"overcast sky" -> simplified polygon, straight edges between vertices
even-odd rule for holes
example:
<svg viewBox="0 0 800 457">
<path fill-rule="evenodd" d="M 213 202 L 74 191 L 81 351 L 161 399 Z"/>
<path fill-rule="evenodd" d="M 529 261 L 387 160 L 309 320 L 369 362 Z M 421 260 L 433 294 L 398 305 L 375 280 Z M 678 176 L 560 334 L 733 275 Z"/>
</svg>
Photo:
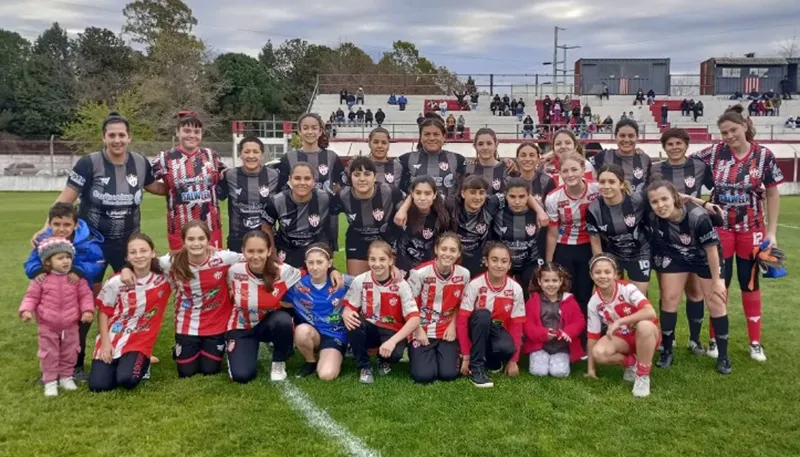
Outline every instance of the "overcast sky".
<svg viewBox="0 0 800 457">
<path fill-rule="evenodd" d="M 568 29 L 559 34 L 561 44 L 582 46 L 568 55 L 568 67 L 572 69 L 576 58 L 635 57 L 670 57 L 672 73 L 699 73 L 699 62 L 713 56 L 738 56 L 755 51 L 759 56 L 776 55 L 781 42 L 800 32 L 800 1 L 794 0 L 643 0 L 597 0 L 593 2 L 573 0 L 258 0 L 192 0 L 187 2 L 199 22 L 196 33 L 218 52 L 244 52 L 255 56 L 269 38 L 276 44 L 290 38 L 300 37 L 314 43 L 335 46 L 340 42 L 352 41 L 375 58 L 391 47 L 392 41 L 399 39 L 413 41 L 424 56 L 461 74 L 494 73 L 548 73 L 542 62 L 552 60 L 554 24 Z M 104 27 L 119 33 L 123 22 L 124 0 L 1 0 L 0 5 L 0 28 L 16 31 L 32 41 L 55 20 L 71 33 L 77 33 L 89 26 Z"/>
</svg>

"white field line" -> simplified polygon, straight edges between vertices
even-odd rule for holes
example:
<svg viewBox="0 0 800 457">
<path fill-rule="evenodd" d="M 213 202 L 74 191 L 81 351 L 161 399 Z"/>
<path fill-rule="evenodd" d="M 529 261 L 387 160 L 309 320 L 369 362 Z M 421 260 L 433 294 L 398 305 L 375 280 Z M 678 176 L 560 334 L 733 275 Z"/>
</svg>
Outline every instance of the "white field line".
<svg viewBox="0 0 800 457">
<path fill-rule="evenodd" d="M 776 224 L 780 227 L 787 228 L 791 229 L 800 230 L 800 227 L 783 224 Z"/>
</svg>

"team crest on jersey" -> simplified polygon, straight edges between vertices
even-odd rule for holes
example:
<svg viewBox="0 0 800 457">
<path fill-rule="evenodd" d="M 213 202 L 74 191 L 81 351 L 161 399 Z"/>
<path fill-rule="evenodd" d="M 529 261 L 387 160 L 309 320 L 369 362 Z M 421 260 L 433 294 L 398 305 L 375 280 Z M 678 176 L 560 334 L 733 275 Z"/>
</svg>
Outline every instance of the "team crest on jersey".
<svg viewBox="0 0 800 457">
<path fill-rule="evenodd" d="M 422 230 L 422 235 L 424 239 L 428 240 L 432 238 L 433 236 L 433 230 L 426 228 Z"/>
<path fill-rule="evenodd" d="M 689 245 L 691 242 L 691 237 L 690 235 L 681 233 L 679 236 L 680 241 L 685 245 Z"/>
<path fill-rule="evenodd" d="M 218 271 L 214 273 L 214 277 L 216 280 L 220 280 L 221 279 L 223 275 L 222 271 Z"/>
<path fill-rule="evenodd" d="M 634 167 L 633 173 L 634 177 L 638 179 L 642 179 L 644 175 L 644 172 L 642 168 L 638 167 L 636 167 L 635 169 Z"/>
<path fill-rule="evenodd" d="M 235 343 L 236 343 L 234 339 L 230 339 L 227 344 L 227 353 L 231 353 L 234 351 L 235 347 Z"/>
<path fill-rule="evenodd" d="M 663 257 L 662 260 L 662 267 L 664 268 L 668 267 L 671 263 L 671 258 L 667 257 Z"/>
<path fill-rule="evenodd" d="M 633 215 L 626 215 L 624 219 L 625 224 L 629 227 L 633 227 L 635 225 L 636 221 L 635 216 Z"/>
<path fill-rule="evenodd" d="M 492 182 L 492 186 L 494 190 L 498 191 L 501 187 L 501 183 L 499 179 L 494 179 Z"/>
<path fill-rule="evenodd" d="M 261 197 L 266 197 L 268 196 L 270 191 L 268 186 L 260 186 L 259 189 L 259 193 Z"/>
<path fill-rule="evenodd" d="M 135 174 L 130 174 L 126 176 L 126 180 L 131 187 L 136 187 L 138 183 L 138 178 Z"/>
<path fill-rule="evenodd" d="M 385 173 L 384 178 L 385 176 L 385 181 L 389 183 L 393 183 L 394 181 L 394 175 L 391 173 Z"/>
<path fill-rule="evenodd" d="M 482 223 L 477 223 L 475 227 L 475 231 L 479 234 L 482 234 L 486 232 L 488 227 L 487 226 L 486 224 Z"/>
<path fill-rule="evenodd" d="M 394 307 L 398 304 L 398 300 L 396 297 L 392 297 L 389 301 L 390 306 Z"/>
<path fill-rule="evenodd" d="M 378 208 L 378 209 L 373 210 L 373 216 L 376 221 L 382 221 L 384 217 L 384 212 L 382 209 Z"/>
<path fill-rule="evenodd" d="M 761 178 L 761 172 L 759 169 L 755 168 L 750 168 L 748 172 L 751 179 L 755 180 Z"/>
<path fill-rule="evenodd" d="M 309 223 L 312 227 L 316 227 L 319 225 L 320 219 L 319 215 L 313 214 L 308 217 L 308 221 Z"/>
<path fill-rule="evenodd" d="M 507 229 L 507 227 L 500 227 L 500 231 L 504 234 L 506 233 Z"/>
<path fill-rule="evenodd" d="M 691 188 L 694 187 L 695 183 L 695 179 L 693 176 L 689 176 L 685 178 L 684 181 L 687 187 Z"/>
<path fill-rule="evenodd" d="M 451 172 L 444 177 L 443 182 L 443 186 L 449 188 L 454 186 L 455 180 L 454 176 Z"/>
<path fill-rule="evenodd" d="M 440 162 L 439 164 L 439 168 L 443 171 L 447 171 L 449 168 L 449 164 L 446 162 Z"/>
<path fill-rule="evenodd" d="M 504 307 L 504 311 L 508 313 L 510 313 L 512 308 L 512 305 L 510 304 L 506 304 Z"/>
<path fill-rule="evenodd" d="M 399 289 L 398 285 L 394 284 L 389 287 L 390 292 L 398 292 L 399 290 Z"/>
<path fill-rule="evenodd" d="M 453 292 L 454 297 L 458 299 L 461 295 L 461 291 L 457 290 Z"/>
<path fill-rule="evenodd" d="M 529 224 L 525 226 L 526 232 L 529 236 L 533 236 L 534 235 L 536 231 L 536 227 L 532 224 Z"/>
<path fill-rule="evenodd" d="M 355 221 L 357 214 L 353 213 L 348 213 L 348 217 L 350 220 L 351 221 Z"/>
<path fill-rule="evenodd" d="M 319 167 L 319 172 L 321 176 L 325 176 L 327 175 L 329 170 L 327 165 L 323 164 L 322 163 Z"/>
</svg>

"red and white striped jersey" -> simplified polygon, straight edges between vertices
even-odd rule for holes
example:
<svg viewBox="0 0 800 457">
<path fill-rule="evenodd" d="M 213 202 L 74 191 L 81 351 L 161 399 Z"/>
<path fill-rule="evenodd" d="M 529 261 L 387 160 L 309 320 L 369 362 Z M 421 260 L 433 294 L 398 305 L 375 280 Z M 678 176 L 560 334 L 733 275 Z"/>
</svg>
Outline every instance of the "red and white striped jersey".
<svg viewBox="0 0 800 457">
<path fill-rule="evenodd" d="M 251 272 L 246 263 L 237 263 L 228 269 L 228 283 L 233 297 L 233 308 L 227 326 L 227 330 L 234 330 L 249 329 L 256 326 L 268 312 L 281 308 L 280 302 L 286 291 L 297 283 L 301 278 L 301 271 L 287 264 L 279 263 L 279 276 L 273 284 L 272 292 L 267 291 L 261 278 Z"/>
<path fill-rule="evenodd" d="M 111 277 L 104 285 L 96 300 L 97 308 L 109 318 L 108 324 L 109 336 L 113 349 L 112 357 L 116 359 L 129 352 L 140 352 L 148 356 L 151 354 L 163 321 L 164 313 L 171 294 L 171 284 L 165 275 L 152 273 L 146 277 L 137 280 L 135 285 L 131 286 L 124 285 L 118 275 Z M 98 334 L 93 358 L 98 358 L 101 345 L 100 335 Z"/>
<path fill-rule="evenodd" d="M 488 279 L 488 273 L 484 272 L 471 281 L 465 288 L 459 314 L 467 317 L 477 310 L 488 309 L 491 313 L 492 321 L 503 326 L 506 330 L 510 330 L 510 325 L 512 321 L 524 322 L 526 317 L 523 291 L 520 285 L 510 277 L 506 276 L 505 281 L 500 288 L 492 286 Z"/>
<path fill-rule="evenodd" d="M 206 336 L 222 334 L 226 331 L 227 323 L 232 311 L 232 304 L 227 280 L 228 270 L 232 265 L 244 261 L 244 257 L 240 253 L 224 250 L 214 252 L 202 265 L 189 265 L 194 277 L 191 281 L 178 281 L 171 275 L 176 292 L 175 303 L 175 333 L 180 335 L 199 336 Z M 159 258 L 162 267 L 165 272 L 169 271 L 172 265 L 170 254 Z"/>
<path fill-rule="evenodd" d="M 408 279 L 412 294 L 416 299 L 420 312 L 422 328 L 426 331 L 428 338 L 442 339 L 445 331 L 453 320 L 460 304 L 464 287 L 470 282 L 470 272 L 462 266 L 456 264 L 448 279 L 443 279 L 437 270 L 435 261 L 429 261 L 410 271 Z"/>
<path fill-rule="evenodd" d="M 586 212 L 589 205 L 592 201 L 600 197 L 599 184 L 595 181 L 584 181 L 585 187 L 584 194 L 579 198 L 573 198 L 567 193 L 565 185 L 560 186 L 551 192 L 545 199 L 545 209 L 551 221 L 550 225 L 558 227 L 558 236 L 557 243 L 572 245 L 588 244 L 590 240 L 586 225 Z"/>
<path fill-rule="evenodd" d="M 601 328 L 602 324 L 608 325 L 623 317 L 633 314 L 650 304 L 649 300 L 643 295 L 635 285 L 618 280 L 615 287 L 615 291 L 612 300 L 605 302 L 599 290 L 595 290 L 588 304 L 587 333 L 588 338 L 596 340 L 601 338 Z M 622 325 L 615 333 L 621 335 L 630 335 L 635 331 L 630 325 Z M 653 322 L 658 324 L 658 319 L 654 317 Z"/>
<path fill-rule="evenodd" d="M 404 281 L 397 282 L 391 279 L 387 284 L 382 285 L 373 278 L 371 270 L 356 277 L 353 281 L 344 299 L 343 305 L 361 314 L 363 318 L 374 325 L 396 331 L 400 330 L 408 319 L 419 316 L 419 311 L 408 282 Z"/>
</svg>

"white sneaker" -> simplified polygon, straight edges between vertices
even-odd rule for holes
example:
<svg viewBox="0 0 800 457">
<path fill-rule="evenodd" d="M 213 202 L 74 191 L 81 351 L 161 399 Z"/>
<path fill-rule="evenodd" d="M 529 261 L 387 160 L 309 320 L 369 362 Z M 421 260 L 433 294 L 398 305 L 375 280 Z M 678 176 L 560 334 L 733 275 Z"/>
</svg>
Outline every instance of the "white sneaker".
<svg viewBox="0 0 800 457">
<path fill-rule="evenodd" d="M 44 393 L 46 397 L 53 397 L 58 395 L 58 382 L 56 381 L 51 381 L 53 382 L 46 383 L 44 386 Z"/>
<path fill-rule="evenodd" d="M 759 342 L 753 341 L 750 346 L 750 357 L 754 360 L 760 362 L 766 362 L 766 356 L 762 347 Z"/>
<path fill-rule="evenodd" d="M 151 377 L 151 366 L 153 365 L 148 365 L 148 368 L 146 372 L 142 377 L 142 380 L 149 380 Z"/>
<path fill-rule="evenodd" d="M 283 381 L 287 379 L 286 365 L 285 362 L 272 362 L 271 369 L 270 377 L 271 381 L 276 382 Z"/>
<path fill-rule="evenodd" d="M 59 385 L 63 390 L 70 391 L 74 391 L 78 389 L 78 387 L 75 383 L 72 377 L 67 378 L 59 380 Z"/>
<path fill-rule="evenodd" d="M 706 354 L 707 356 L 712 358 L 717 359 L 719 354 L 716 342 L 715 340 L 709 340 L 709 344 L 707 349 L 706 350 Z"/>
<path fill-rule="evenodd" d="M 634 397 L 640 397 L 638 398 L 646 397 L 650 395 L 650 376 L 637 376 L 634 382 L 634 386 L 632 392 Z"/>
<path fill-rule="evenodd" d="M 626 368 L 623 375 L 623 380 L 627 382 L 634 382 L 637 378 L 636 364 L 631 366 Z"/>
</svg>

